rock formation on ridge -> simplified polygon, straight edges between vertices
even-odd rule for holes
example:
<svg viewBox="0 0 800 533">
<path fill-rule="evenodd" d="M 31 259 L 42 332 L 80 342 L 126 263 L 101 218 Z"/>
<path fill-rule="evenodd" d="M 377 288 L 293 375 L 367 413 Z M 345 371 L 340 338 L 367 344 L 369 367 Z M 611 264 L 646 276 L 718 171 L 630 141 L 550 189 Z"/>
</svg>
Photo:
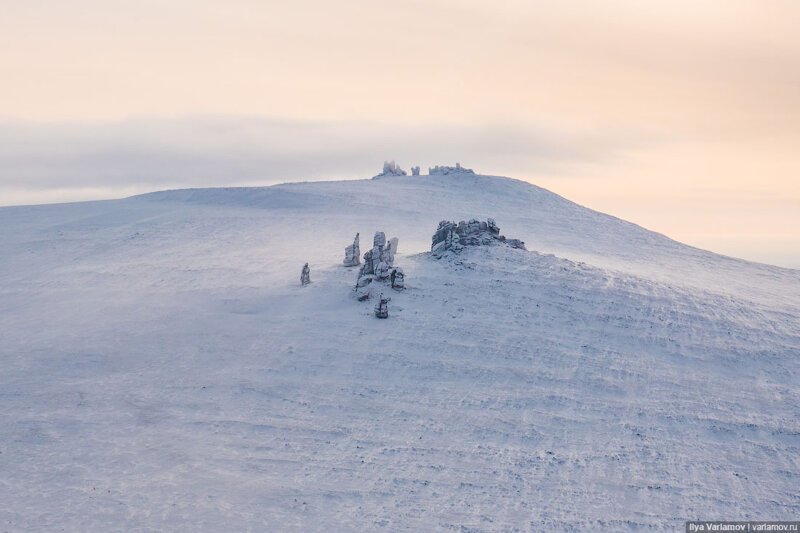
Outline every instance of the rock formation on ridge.
<svg viewBox="0 0 800 533">
<path fill-rule="evenodd" d="M 381 173 L 373 177 L 374 179 L 391 176 L 406 176 L 408 173 L 393 161 L 384 161 L 383 169 Z"/>
<path fill-rule="evenodd" d="M 437 258 L 449 251 L 457 254 L 466 246 L 490 245 L 497 243 L 503 243 L 515 248 L 526 249 L 523 241 L 516 239 L 508 239 L 500 234 L 500 230 L 493 218 L 489 218 L 486 222 L 473 219 L 457 223 L 444 220 L 440 222 L 438 227 L 432 238 L 431 252 Z"/>
<path fill-rule="evenodd" d="M 440 166 L 438 165 L 429 169 L 429 175 L 440 175 L 463 174 L 468 174 L 473 175 L 476 173 L 472 170 L 461 166 L 459 162 L 454 166 Z"/>
</svg>

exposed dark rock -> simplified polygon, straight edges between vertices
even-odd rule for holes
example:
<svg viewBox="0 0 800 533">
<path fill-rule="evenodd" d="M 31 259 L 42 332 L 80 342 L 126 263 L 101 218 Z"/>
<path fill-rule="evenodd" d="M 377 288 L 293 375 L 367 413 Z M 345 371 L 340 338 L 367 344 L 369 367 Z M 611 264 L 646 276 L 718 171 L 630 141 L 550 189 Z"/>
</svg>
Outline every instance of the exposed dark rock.
<svg viewBox="0 0 800 533">
<path fill-rule="evenodd" d="M 508 245 L 514 248 L 526 249 L 523 241 L 516 239 L 508 239 L 500 234 L 500 230 L 493 218 L 489 218 L 486 222 L 473 219 L 457 223 L 449 221 L 441 221 L 436 231 L 432 237 L 431 251 L 435 257 L 440 257 L 447 252 L 458 253 L 466 246 L 477 246 L 501 243 Z"/>
<path fill-rule="evenodd" d="M 309 264 L 305 263 L 302 269 L 301 274 L 301 285 L 304 286 L 308 285 L 311 281 L 310 278 L 310 271 Z"/>
</svg>

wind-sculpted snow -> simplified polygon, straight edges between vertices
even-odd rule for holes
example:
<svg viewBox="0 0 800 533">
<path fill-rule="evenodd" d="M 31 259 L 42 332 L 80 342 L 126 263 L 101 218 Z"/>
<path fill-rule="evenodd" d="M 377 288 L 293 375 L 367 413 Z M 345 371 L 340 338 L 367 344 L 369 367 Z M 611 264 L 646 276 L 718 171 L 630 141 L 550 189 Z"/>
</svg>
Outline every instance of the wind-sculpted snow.
<svg viewBox="0 0 800 533">
<path fill-rule="evenodd" d="M 0 531 L 296 531 L 559 530 L 680 530 L 687 518 L 794 519 L 800 512 L 800 393 L 797 388 L 800 351 L 800 272 L 726 258 L 685 246 L 615 218 L 589 211 L 541 189 L 507 179 L 447 175 L 241 189 L 176 191 L 112 202 L 0 209 L 0 525 Z M 396 260 L 406 273 L 404 291 L 391 291 L 388 320 L 376 320 L 373 305 L 352 299 L 354 270 L 342 267 L 342 249 L 358 232 L 370 236 L 378 228 L 404 242 Z M 535 252 L 503 246 L 476 246 L 437 260 L 427 253 L 438 221 L 491 218 Z M 297 273 L 309 261 L 313 283 L 301 288 Z"/>
</svg>

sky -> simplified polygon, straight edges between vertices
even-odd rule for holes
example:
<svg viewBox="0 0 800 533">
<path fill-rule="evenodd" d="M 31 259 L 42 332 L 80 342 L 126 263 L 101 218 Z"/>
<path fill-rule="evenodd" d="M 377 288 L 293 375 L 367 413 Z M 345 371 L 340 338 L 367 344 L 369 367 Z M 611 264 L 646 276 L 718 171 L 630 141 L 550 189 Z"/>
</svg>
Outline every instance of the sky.
<svg viewBox="0 0 800 533">
<path fill-rule="evenodd" d="M 120 197 L 160 189 L 196 186 L 266 185 L 287 181 L 365 178 L 377 173 L 386 158 L 405 167 L 461 163 L 481 173 L 512 176 L 540 185 L 581 204 L 626 219 L 686 243 L 738 257 L 800 269 L 800 31 L 800 2 L 793 0 L 507 0 L 358 0 L 273 2 L 269 0 L 0 0 L 0 206 Z"/>
</svg>

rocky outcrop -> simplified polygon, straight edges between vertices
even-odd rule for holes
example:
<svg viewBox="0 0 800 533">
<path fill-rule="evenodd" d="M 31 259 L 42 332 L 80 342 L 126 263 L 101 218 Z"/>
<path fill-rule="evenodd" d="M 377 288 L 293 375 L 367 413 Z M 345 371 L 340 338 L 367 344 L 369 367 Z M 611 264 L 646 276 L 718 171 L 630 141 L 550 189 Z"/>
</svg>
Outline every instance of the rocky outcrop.
<svg viewBox="0 0 800 533">
<path fill-rule="evenodd" d="M 420 168 L 419 166 L 415 166 L 411 168 L 412 172 L 412 176 L 419 176 L 420 174 Z"/>
<path fill-rule="evenodd" d="M 472 170 L 461 166 L 459 162 L 454 166 L 436 166 L 429 169 L 429 175 L 433 176 L 436 175 L 465 174 L 473 175 L 476 173 Z"/>
<path fill-rule="evenodd" d="M 493 218 L 486 221 L 474 219 L 457 223 L 449 221 L 441 221 L 432 238 L 431 252 L 436 257 L 440 257 L 446 253 L 459 253 L 466 246 L 473 246 L 490 245 L 502 243 L 513 248 L 526 249 L 523 241 L 516 239 L 508 239 L 500 234 L 500 230 Z"/>
<path fill-rule="evenodd" d="M 385 161 L 383 167 L 383 171 L 379 174 L 373 177 L 373 179 L 377 179 L 385 177 L 394 176 L 405 176 L 407 175 L 406 171 L 401 168 L 393 161 Z"/>
<path fill-rule="evenodd" d="M 311 283 L 310 276 L 310 271 L 309 264 L 305 263 L 301 271 L 301 286 L 305 286 Z"/>
<path fill-rule="evenodd" d="M 359 272 L 356 284 L 357 295 L 359 300 L 364 300 L 370 298 L 371 288 L 371 284 L 375 281 L 385 281 L 390 279 L 395 271 L 394 263 L 395 255 L 397 252 L 399 240 L 395 237 L 387 241 L 385 233 L 380 231 L 375 233 L 373 241 L 373 247 L 363 255 L 364 262 Z"/>
<path fill-rule="evenodd" d="M 345 252 L 345 257 L 343 261 L 344 266 L 356 266 L 360 264 L 360 252 L 359 237 L 359 233 L 357 233 L 354 240 L 353 244 L 346 247 Z"/>
</svg>

